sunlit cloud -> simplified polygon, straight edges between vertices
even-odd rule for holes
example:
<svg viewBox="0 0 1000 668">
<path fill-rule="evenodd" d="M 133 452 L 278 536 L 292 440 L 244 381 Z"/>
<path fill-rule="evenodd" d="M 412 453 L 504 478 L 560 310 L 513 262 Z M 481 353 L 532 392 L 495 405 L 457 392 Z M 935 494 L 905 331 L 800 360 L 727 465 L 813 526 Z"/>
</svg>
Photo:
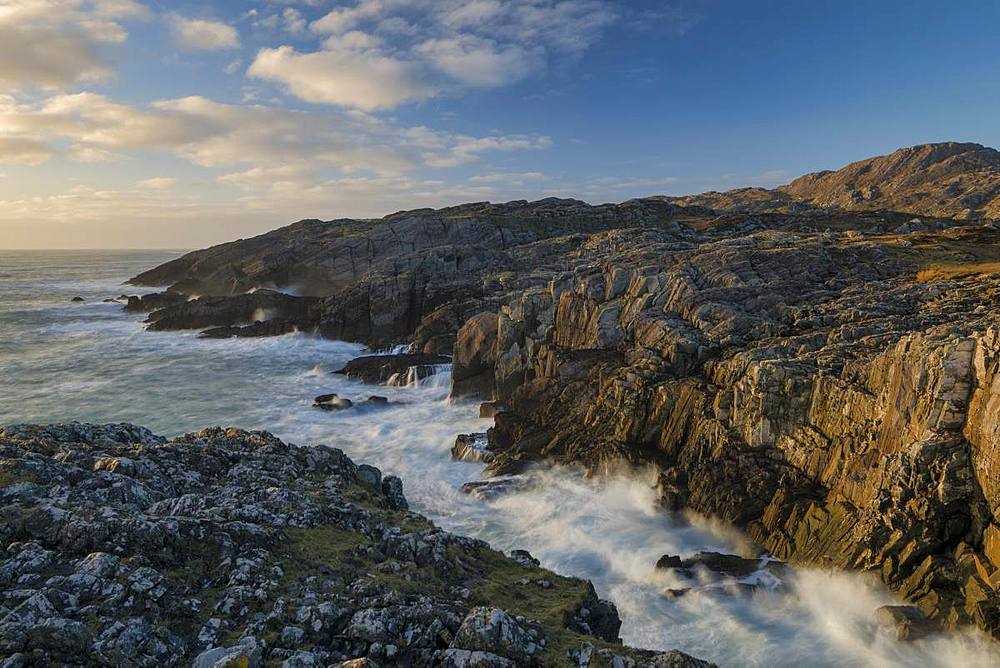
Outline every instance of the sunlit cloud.
<svg viewBox="0 0 1000 668">
<path fill-rule="evenodd" d="M 237 29 L 221 21 L 188 18 L 174 15 L 169 18 L 172 34 L 175 41 L 182 49 L 193 51 L 213 51 L 233 49 L 239 47 L 239 37 Z"/>
<path fill-rule="evenodd" d="M 128 34 L 122 23 L 124 19 L 140 17 L 146 13 L 144 6 L 130 0 L 17 0 L 0 4 L 0 91 L 63 88 L 108 77 L 113 73 L 102 52 L 104 47 L 124 43 Z"/>
</svg>

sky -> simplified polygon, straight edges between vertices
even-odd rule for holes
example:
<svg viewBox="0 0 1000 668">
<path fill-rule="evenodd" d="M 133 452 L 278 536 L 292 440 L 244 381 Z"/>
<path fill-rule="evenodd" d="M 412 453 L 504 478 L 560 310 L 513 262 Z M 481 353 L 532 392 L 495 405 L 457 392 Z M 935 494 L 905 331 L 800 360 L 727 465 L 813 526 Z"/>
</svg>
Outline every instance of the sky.
<svg viewBox="0 0 1000 668">
<path fill-rule="evenodd" d="M 786 183 L 796 176 L 920 143 L 953 140 L 1000 146 L 1000 3 L 962 1 L 642 0 L 0 0 L 0 248 L 192 248 L 257 234 L 303 218 L 375 217 L 403 209 L 559 196 L 599 203 L 655 194 L 679 194 Z"/>
</svg>

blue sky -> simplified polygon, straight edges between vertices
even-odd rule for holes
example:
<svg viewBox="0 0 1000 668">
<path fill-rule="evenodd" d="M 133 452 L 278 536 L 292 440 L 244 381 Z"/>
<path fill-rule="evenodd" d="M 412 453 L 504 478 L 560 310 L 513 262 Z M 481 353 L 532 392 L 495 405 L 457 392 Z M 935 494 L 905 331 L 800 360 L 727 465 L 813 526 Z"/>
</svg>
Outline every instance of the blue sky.
<svg viewBox="0 0 1000 668">
<path fill-rule="evenodd" d="M 800 175 L 914 144 L 948 139 L 1000 145 L 1000 52 L 994 32 L 1000 23 L 1000 2 L 789 2 L 701 0 L 614 2 L 603 0 L 294 0 L 167 2 L 160 0 L 0 0 L 0 247 L 191 247 L 258 233 L 302 217 L 374 216 L 402 209 L 480 200 L 573 196 L 595 203 L 651 194 L 681 194 L 749 185 L 774 186 Z"/>
</svg>

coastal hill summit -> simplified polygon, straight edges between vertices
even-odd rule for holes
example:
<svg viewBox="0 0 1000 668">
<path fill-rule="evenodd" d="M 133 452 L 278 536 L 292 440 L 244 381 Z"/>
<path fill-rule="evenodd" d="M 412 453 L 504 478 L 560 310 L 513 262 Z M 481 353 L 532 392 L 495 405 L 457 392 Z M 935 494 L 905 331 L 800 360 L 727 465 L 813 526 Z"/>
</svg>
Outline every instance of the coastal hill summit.
<svg viewBox="0 0 1000 668">
<path fill-rule="evenodd" d="M 165 291 L 130 299 L 127 310 L 147 311 L 150 330 L 199 329 L 206 337 L 269 336 L 304 330 L 377 348 L 408 344 L 409 355 L 452 356 L 452 397 L 494 402 L 495 423 L 480 449 L 488 450 L 491 474 L 517 475 L 532 461 L 574 462 L 596 471 L 623 462 L 657 467 L 659 502 L 668 510 L 690 509 L 740 526 L 763 550 L 779 559 L 868 571 L 914 604 L 930 624 L 948 628 L 970 623 L 1000 637 L 1000 298 L 1000 152 L 975 144 L 946 143 L 917 146 L 798 179 L 776 190 L 748 189 L 683 197 L 651 197 L 594 206 L 576 200 L 550 199 L 399 212 L 378 220 L 305 220 L 263 235 L 193 252 L 133 278 L 135 286 L 165 286 Z"/>
</svg>

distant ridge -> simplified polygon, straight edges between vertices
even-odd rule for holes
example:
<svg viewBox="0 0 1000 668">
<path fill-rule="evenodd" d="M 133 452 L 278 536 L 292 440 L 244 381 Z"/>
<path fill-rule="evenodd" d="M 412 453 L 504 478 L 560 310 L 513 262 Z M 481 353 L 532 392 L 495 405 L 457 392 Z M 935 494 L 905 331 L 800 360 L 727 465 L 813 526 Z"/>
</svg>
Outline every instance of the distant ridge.
<svg viewBox="0 0 1000 668">
<path fill-rule="evenodd" d="M 821 171 L 805 175 L 776 190 L 809 205 L 826 208 L 833 207 L 849 210 L 891 209 L 923 215 L 967 219 L 1000 218 L 1000 151 L 975 143 L 946 142 L 920 145 L 900 149 L 886 156 L 879 156 L 852 163 L 836 171 Z"/>
</svg>

